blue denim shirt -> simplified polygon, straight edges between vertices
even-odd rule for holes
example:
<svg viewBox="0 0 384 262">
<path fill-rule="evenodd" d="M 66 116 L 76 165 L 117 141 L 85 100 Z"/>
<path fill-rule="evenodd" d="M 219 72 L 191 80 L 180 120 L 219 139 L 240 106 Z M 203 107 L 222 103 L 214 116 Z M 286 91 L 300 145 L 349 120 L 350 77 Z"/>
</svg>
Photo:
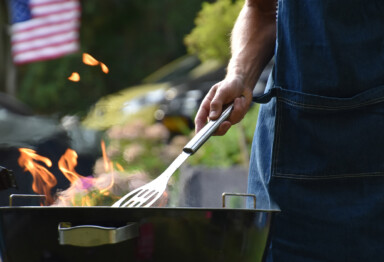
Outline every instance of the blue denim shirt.
<svg viewBox="0 0 384 262">
<path fill-rule="evenodd" d="M 261 104 L 252 150 L 248 186 L 249 192 L 257 195 L 257 208 L 264 209 L 275 208 L 275 202 L 282 212 L 276 217 L 272 237 L 272 251 L 268 259 L 275 262 L 349 261 L 381 261 L 384 256 L 384 224 L 382 220 L 384 214 L 384 0 L 279 0 L 278 8 L 276 62 L 264 95 L 253 99 Z"/>
</svg>

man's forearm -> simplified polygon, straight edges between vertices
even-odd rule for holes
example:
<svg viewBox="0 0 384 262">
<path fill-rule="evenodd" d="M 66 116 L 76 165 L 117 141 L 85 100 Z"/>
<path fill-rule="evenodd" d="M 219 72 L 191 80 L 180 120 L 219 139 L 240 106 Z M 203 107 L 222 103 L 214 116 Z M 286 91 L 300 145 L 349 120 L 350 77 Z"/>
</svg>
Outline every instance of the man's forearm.
<svg viewBox="0 0 384 262">
<path fill-rule="evenodd" d="M 227 74 L 233 76 L 242 77 L 246 87 L 253 89 L 263 69 L 273 56 L 276 37 L 276 2 L 273 0 L 267 0 L 263 1 L 259 0 L 247 0 L 242 10 L 241 11 L 233 29 L 231 39 L 231 48 L 232 56 L 228 65 Z"/>
</svg>

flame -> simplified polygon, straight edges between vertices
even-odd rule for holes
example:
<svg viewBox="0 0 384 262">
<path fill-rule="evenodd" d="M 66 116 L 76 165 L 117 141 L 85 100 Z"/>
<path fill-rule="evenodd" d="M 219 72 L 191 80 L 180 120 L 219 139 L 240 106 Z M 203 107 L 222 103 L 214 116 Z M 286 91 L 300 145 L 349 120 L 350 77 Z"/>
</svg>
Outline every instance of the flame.
<svg viewBox="0 0 384 262">
<path fill-rule="evenodd" d="M 107 195 L 109 190 L 111 189 L 114 184 L 114 177 L 115 176 L 111 175 L 111 180 L 108 186 L 102 186 L 98 185 L 97 178 L 89 177 L 85 177 L 79 174 L 74 170 L 77 165 L 77 159 L 78 155 L 75 151 L 71 149 L 67 149 L 65 153 L 60 159 L 58 163 L 59 168 L 66 178 L 70 181 L 72 186 L 78 183 L 77 186 L 83 189 L 87 188 L 91 188 L 93 187 L 97 189 L 101 194 Z M 112 169 L 112 163 L 108 158 L 106 154 L 104 141 L 101 141 L 102 153 L 103 153 L 104 167 L 107 173 Z M 86 205 L 89 206 L 90 200 L 83 200 L 82 205 Z"/>
<path fill-rule="evenodd" d="M 106 74 L 110 73 L 109 72 L 109 69 L 104 63 L 100 62 L 100 64 L 102 71 Z"/>
<path fill-rule="evenodd" d="M 70 149 L 67 149 L 63 156 L 59 159 L 58 164 L 59 169 L 60 169 L 63 174 L 70 182 L 72 184 L 76 183 L 80 178 L 85 178 L 79 174 L 75 171 L 75 167 L 77 166 L 77 160 L 78 156 L 76 152 L 73 150 L 69 148 Z"/>
<path fill-rule="evenodd" d="M 104 143 L 103 139 L 101 142 L 102 154 L 104 165 L 104 170 L 107 172 L 112 171 L 114 171 L 110 169 L 113 169 L 113 166 L 112 166 L 110 161 L 106 153 L 105 141 Z"/>
<path fill-rule="evenodd" d="M 104 166 L 104 170 L 107 172 L 113 172 L 113 165 L 111 161 L 109 159 L 106 153 L 105 143 L 104 140 L 101 140 L 102 156 L 103 156 Z M 104 194 L 109 190 L 111 189 L 114 184 L 114 177 L 113 175 L 110 183 L 107 187 L 103 189 L 99 189 L 100 191 L 100 193 Z"/>
<path fill-rule="evenodd" d="M 95 66 L 100 65 L 102 71 L 106 74 L 110 73 L 109 72 L 109 68 L 103 63 L 99 61 L 93 57 L 89 54 L 87 53 L 83 53 L 82 59 L 84 64 L 92 66 Z"/>
<path fill-rule="evenodd" d="M 118 163 L 115 164 L 118 170 L 120 171 L 124 171 L 124 168 Z"/>
<path fill-rule="evenodd" d="M 46 201 L 45 201 L 48 205 L 53 203 L 53 198 L 51 194 L 51 189 L 58 183 L 54 175 L 38 162 L 42 162 L 48 167 L 52 167 L 52 162 L 48 158 L 38 155 L 34 150 L 25 148 L 19 148 L 20 156 L 18 160 L 19 165 L 26 171 L 30 172 L 33 177 L 33 182 L 32 187 L 33 191 L 37 193 L 46 195 Z"/>
<path fill-rule="evenodd" d="M 99 65 L 99 61 L 97 60 L 89 54 L 87 53 L 83 53 L 82 59 L 84 64 L 91 65 L 89 66 L 94 66 Z"/>
<path fill-rule="evenodd" d="M 75 82 L 79 82 L 80 80 L 80 76 L 77 72 L 73 72 L 70 77 L 68 77 L 69 80 Z"/>
<path fill-rule="evenodd" d="M 99 61 L 95 58 L 89 54 L 85 53 L 83 53 L 83 63 L 87 65 L 94 66 L 100 65 L 102 71 L 106 74 L 110 73 L 109 72 L 109 68 L 103 63 Z"/>
<path fill-rule="evenodd" d="M 157 205 L 155 206 L 162 207 L 166 206 L 169 197 L 167 191 L 164 191 L 164 192 L 161 197 L 157 200 L 155 204 Z"/>
<path fill-rule="evenodd" d="M 102 139 L 101 143 L 103 162 L 105 172 L 96 177 L 90 176 L 83 176 L 76 172 L 75 168 L 78 163 L 78 154 L 72 149 L 68 148 L 58 161 L 58 166 L 63 175 L 67 178 L 71 185 L 68 189 L 57 193 L 54 199 L 51 195 L 51 190 L 57 183 L 54 175 L 47 170 L 52 166 L 51 160 L 46 157 L 38 155 L 33 149 L 19 148 L 20 154 L 18 161 L 20 166 L 31 173 L 33 177 L 33 183 L 32 187 L 35 193 L 47 195 L 45 205 L 71 206 L 91 206 L 98 205 L 100 200 L 107 196 L 106 200 L 117 198 L 113 187 L 116 181 L 121 181 L 119 174 L 113 170 L 114 164 L 119 171 L 124 171 L 123 167 L 117 163 L 113 163 L 107 156 L 105 143 Z"/>
</svg>

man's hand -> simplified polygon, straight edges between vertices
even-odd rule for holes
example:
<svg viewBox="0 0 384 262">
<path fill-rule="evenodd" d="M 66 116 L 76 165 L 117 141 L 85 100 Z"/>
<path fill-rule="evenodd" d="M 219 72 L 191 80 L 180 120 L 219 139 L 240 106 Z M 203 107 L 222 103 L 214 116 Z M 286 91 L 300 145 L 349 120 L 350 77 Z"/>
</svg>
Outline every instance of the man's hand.
<svg viewBox="0 0 384 262">
<path fill-rule="evenodd" d="M 217 119 L 221 114 L 226 104 L 234 102 L 234 108 L 228 119 L 222 123 L 215 133 L 215 135 L 224 135 L 232 125 L 241 121 L 244 117 L 249 108 L 252 101 L 252 90 L 244 87 L 244 80 L 239 76 L 232 77 L 228 75 L 224 80 L 214 85 L 206 96 L 202 102 L 196 117 L 195 119 L 196 131 L 197 132 L 205 125 L 208 119 L 213 120 Z"/>
</svg>

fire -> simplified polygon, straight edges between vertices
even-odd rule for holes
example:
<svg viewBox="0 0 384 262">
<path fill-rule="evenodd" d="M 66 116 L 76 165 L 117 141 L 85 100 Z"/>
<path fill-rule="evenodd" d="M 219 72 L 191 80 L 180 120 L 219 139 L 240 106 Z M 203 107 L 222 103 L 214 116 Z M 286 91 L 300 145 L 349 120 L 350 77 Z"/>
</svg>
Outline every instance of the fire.
<svg viewBox="0 0 384 262">
<path fill-rule="evenodd" d="M 83 53 L 82 58 L 83 63 L 87 65 L 94 66 L 100 65 L 102 71 L 106 74 L 110 73 L 109 72 L 109 68 L 103 63 L 99 61 L 89 54 L 87 53 Z M 75 82 L 79 82 L 80 81 L 80 77 L 79 73 L 75 72 L 74 72 L 67 78 L 71 81 Z"/>
<path fill-rule="evenodd" d="M 81 81 L 80 80 L 80 76 L 77 72 L 73 72 L 70 77 L 68 77 L 69 80 L 75 82 Z"/>
<path fill-rule="evenodd" d="M 33 191 L 39 194 L 44 194 L 46 197 L 46 204 L 51 205 L 53 202 L 53 198 L 51 194 L 51 190 L 57 183 L 55 176 L 46 168 L 42 165 L 38 163 L 40 162 L 44 163 L 48 167 L 52 167 L 52 162 L 48 158 L 38 155 L 34 150 L 25 148 L 19 148 L 20 156 L 18 160 L 19 165 L 26 171 L 30 172 L 33 177 L 33 182 L 32 187 Z"/>
<path fill-rule="evenodd" d="M 106 74 L 110 73 L 109 72 L 109 69 L 104 63 L 100 62 L 100 64 L 102 71 Z"/>
<path fill-rule="evenodd" d="M 109 159 L 106 153 L 105 145 L 104 141 L 101 141 L 102 154 L 103 158 L 105 174 L 102 176 L 97 177 L 89 176 L 83 176 L 77 173 L 75 169 L 78 163 L 78 157 L 77 152 L 69 148 L 66 151 L 61 157 L 58 162 L 59 169 L 71 184 L 70 189 L 71 193 L 69 197 L 63 197 L 64 194 L 59 194 L 56 202 L 68 203 L 69 202 L 73 205 L 90 206 L 94 205 L 96 197 L 106 197 L 110 196 L 110 191 L 115 183 L 115 172 L 113 172 L 113 164 Z M 51 189 L 58 183 L 55 177 L 43 164 L 49 168 L 53 165 L 52 164 L 51 160 L 43 156 L 38 155 L 33 149 L 21 148 L 19 150 L 21 155 L 18 160 L 19 165 L 26 171 L 30 172 L 33 177 L 33 183 L 32 188 L 35 193 L 47 195 L 45 205 L 52 205 L 55 201 L 51 194 Z M 123 166 L 116 164 L 117 168 L 121 171 L 123 171 Z M 79 203 L 78 192 L 82 192 L 82 196 Z"/>
<path fill-rule="evenodd" d="M 104 168 L 106 172 L 113 172 L 113 167 L 112 163 L 109 159 L 106 153 L 105 143 L 102 139 L 101 143 L 102 153 L 104 164 Z M 111 189 L 114 183 L 114 178 L 112 175 L 111 183 L 105 188 L 100 190 L 101 193 L 105 193 L 110 189 Z"/>
<path fill-rule="evenodd" d="M 123 170 L 124 172 L 124 168 L 118 163 L 116 163 L 116 166 L 118 170 L 122 172 Z"/>
<path fill-rule="evenodd" d="M 109 179 L 108 183 L 106 185 L 104 176 L 102 179 L 95 177 L 85 177 L 79 174 L 74 170 L 77 165 L 77 160 L 78 156 L 76 152 L 71 149 L 67 149 L 63 156 L 60 159 L 58 163 L 59 168 L 64 175 L 71 183 L 71 187 L 77 191 L 92 191 L 91 195 L 86 195 L 81 198 L 80 206 L 90 206 L 94 205 L 93 197 L 94 198 L 98 197 L 96 194 L 107 196 L 109 195 L 109 190 L 113 187 L 114 183 L 114 175 L 110 172 L 113 171 L 112 162 L 108 158 L 106 154 L 104 141 L 101 141 L 101 144 L 105 171 L 110 173 Z M 71 199 L 72 205 L 76 205 L 75 198 Z"/>
<path fill-rule="evenodd" d="M 82 59 L 84 64 L 91 65 L 89 66 L 94 66 L 99 65 L 99 61 L 97 60 L 89 54 L 87 53 L 83 53 Z"/>
<path fill-rule="evenodd" d="M 77 166 L 77 159 L 78 155 L 75 151 L 71 149 L 67 149 L 63 156 L 59 159 L 58 164 L 58 166 L 61 171 L 64 175 L 70 182 L 72 184 L 76 183 L 80 178 L 85 178 L 79 174 L 75 171 L 75 167 Z"/>
<path fill-rule="evenodd" d="M 84 64 L 92 66 L 95 66 L 100 65 L 102 71 L 106 74 L 108 74 L 109 73 L 109 69 L 105 64 L 100 61 L 99 61 L 93 57 L 89 54 L 87 53 L 83 53 L 82 59 Z"/>
<path fill-rule="evenodd" d="M 102 153 L 104 165 L 104 169 L 106 172 L 111 171 L 112 168 L 113 170 L 113 165 L 112 167 L 110 160 L 108 158 L 106 152 L 105 143 L 102 139 L 101 143 Z"/>
</svg>

